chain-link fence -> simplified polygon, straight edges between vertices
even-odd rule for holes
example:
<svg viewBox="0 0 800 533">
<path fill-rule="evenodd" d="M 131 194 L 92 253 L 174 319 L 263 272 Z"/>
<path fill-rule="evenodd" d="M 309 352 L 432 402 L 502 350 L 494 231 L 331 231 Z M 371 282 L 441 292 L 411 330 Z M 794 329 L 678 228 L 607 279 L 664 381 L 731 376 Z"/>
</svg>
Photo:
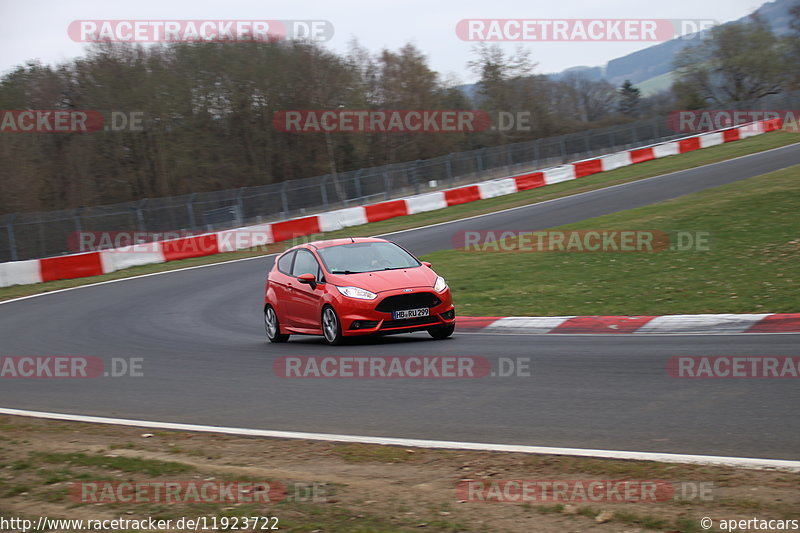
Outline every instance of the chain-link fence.
<svg viewBox="0 0 800 533">
<path fill-rule="evenodd" d="M 161 198 L 59 211 L 15 214 L 0 217 L 0 262 L 52 256 L 71 252 L 68 241 L 77 232 L 100 231 L 183 232 L 202 232 L 273 221 L 339 208 L 365 204 L 520 173 L 665 141 L 688 135 L 670 128 L 664 116 L 618 126 L 596 129 L 554 137 L 451 154 L 431 159 L 408 162 L 252 187 Z"/>
</svg>

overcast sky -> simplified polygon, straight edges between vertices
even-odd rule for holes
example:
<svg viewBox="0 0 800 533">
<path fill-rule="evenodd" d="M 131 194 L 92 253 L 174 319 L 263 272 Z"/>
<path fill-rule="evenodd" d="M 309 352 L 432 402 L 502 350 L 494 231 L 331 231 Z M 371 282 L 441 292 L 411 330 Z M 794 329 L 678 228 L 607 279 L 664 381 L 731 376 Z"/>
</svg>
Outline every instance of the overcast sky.
<svg viewBox="0 0 800 533">
<path fill-rule="evenodd" d="M 336 35 L 324 46 L 345 52 L 349 40 L 355 36 L 368 50 L 377 51 L 383 48 L 396 49 L 409 41 L 415 44 L 429 57 L 431 67 L 446 76 L 451 75 L 463 82 L 472 82 L 474 77 L 466 68 L 474 44 L 459 39 L 454 29 L 460 19 L 486 18 L 543 19 L 609 19 L 618 18 L 734 20 L 757 9 L 762 2 L 755 0 L 673 0 L 667 1 L 617 0 L 529 1 L 515 0 L 403 0 L 385 5 L 373 0 L 284 0 L 280 2 L 235 0 L 139 0 L 122 2 L 117 0 L 0 0 L 0 72 L 4 72 L 30 59 L 38 59 L 47 64 L 64 62 L 81 55 L 86 45 L 72 41 L 67 34 L 67 27 L 73 20 L 143 20 L 214 20 L 218 19 L 275 20 L 313 19 L 331 21 Z M 555 72 L 577 65 L 599 66 L 614 58 L 656 44 L 645 42 L 527 42 L 522 45 L 531 51 L 540 73 Z M 514 44 L 502 44 L 511 51 Z"/>
</svg>

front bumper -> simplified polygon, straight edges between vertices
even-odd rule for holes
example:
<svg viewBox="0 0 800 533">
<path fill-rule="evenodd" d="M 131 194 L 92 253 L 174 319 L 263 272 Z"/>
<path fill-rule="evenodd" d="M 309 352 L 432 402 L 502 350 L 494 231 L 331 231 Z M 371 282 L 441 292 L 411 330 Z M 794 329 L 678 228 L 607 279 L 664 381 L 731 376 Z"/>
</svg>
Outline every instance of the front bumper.
<svg viewBox="0 0 800 533">
<path fill-rule="evenodd" d="M 455 312 L 449 288 L 441 293 L 437 293 L 430 287 L 418 287 L 407 293 L 402 289 L 381 292 L 376 300 L 360 300 L 348 298 L 344 298 L 338 310 L 342 327 L 342 333 L 346 336 L 354 336 L 380 334 L 404 333 L 423 330 L 433 327 L 450 325 L 455 322 Z M 412 297 L 421 296 L 427 293 L 434 295 L 441 303 L 429 307 L 430 316 L 409 319 L 393 320 L 391 311 L 377 310 L 376 308 L 386 309 L 393 306 L 386 306 L 386 299 L 394 297 Z M 399 308 L 414 308 L 407 305 Z M 428 307 L 421 304 L 419 307 Z"/>
</svg>

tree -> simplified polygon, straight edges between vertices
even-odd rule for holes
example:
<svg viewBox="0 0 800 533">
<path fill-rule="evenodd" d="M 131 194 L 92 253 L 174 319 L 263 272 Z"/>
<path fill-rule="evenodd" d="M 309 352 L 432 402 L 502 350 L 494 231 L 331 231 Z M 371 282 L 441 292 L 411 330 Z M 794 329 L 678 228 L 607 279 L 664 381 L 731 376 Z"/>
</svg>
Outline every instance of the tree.
<svg viewBox="0 0 800 533">
<path fill-rule="evenodd" d="M 723 106 L 731 103 L 756 100 L 782 91 L 788 79 L 780 43 L 766 23 L 754 16 L 748 23 L 730 23 L 713 28 L 700 44 L 686 48 L 677 55 L 674 63 L 677 79 L 673 87 L 679 99 L 679 103 L 688 108 L 711 104 Z"/>
<path fill-rule="evenodd" d="M 529 49 L 517 48 L 513 54 L 506 55 L 498 45 L 487 46 L 483 43 L 472 50 L 476 58 L 468 62 L 468 68 L 479 76 L 476 99 L 480 108 L 491 113 L 511 113 L 512 117 L 519 113 L 530 113 L 530 123 L 522 130 L 514 128 L 507 132 L 499 131 L 489 135 L 488 144 L 496 144 L 519 141 L 549 134 L 551 118 L 546 99 L 547 93 L 547 81 L 543 76 L 532 74 L 536 64 L 531 61 Z"/>
<path fill-rule="evenodd" d="M 640 106 L 641 93 L 640 89 L 634 86 L 629 80 L 625 80 L 618 92 L 619 96 L 619 112 L 626 116 L 633 117 L 638 115 Z"/>
<path fill-rule="evenodd" d="M 789 75 L 788 85 L 790 90 L 800 90 L 800 2 L 789 9 L 790 19 L 789 27 L 792 31 L 782 39 L 781 45 L 784 64 Z"/>
<path fill-rule="evenodd" d="M 612 114 L 617 97 L 613 86 L 605 80 L 591 80 L 583 74 L 575 73 L 569 73 L 563 77 L 558 86 L 572 110 L 573 117 L 582 122 L 595 122 Z"/>
</svg>

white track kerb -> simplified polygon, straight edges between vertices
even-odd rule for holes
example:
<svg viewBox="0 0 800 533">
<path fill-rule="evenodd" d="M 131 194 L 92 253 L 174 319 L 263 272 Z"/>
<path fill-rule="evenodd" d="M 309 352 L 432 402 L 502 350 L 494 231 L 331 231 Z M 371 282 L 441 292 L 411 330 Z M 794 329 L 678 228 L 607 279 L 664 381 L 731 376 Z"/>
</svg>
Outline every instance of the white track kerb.
<svg viewBox="0 0 800 533">
<path fill-rule="evenodd" d="M 727 466 L 750 469 L 800 471 L 800 461 L 679 454 L 550 447 L 447 441 L 383 437 L 360 436 L 237 428 L 110 418 L 0 408 L 0 414 L 56 420 L 104 424 L 139 427 L 145 428 L 236 435 L 243 436 L 310 440 L 410 447 L 552 455 L 678 463 Z"/>
<path fill-rule="evenodd" d="M 643 316 L 555 316 L 533 317 L 529 316 L 511 317 L 461 317 L 461 323 L 457 326 L 460 330 L 496 334 L 525 334 L 530 335 L 553 334 L 581 334 L 686 335 L 721 335 L 795 333 L 800 333 L 800 313 L 772 314 L 707 314 L 685 315 Z"/>
</svg>

